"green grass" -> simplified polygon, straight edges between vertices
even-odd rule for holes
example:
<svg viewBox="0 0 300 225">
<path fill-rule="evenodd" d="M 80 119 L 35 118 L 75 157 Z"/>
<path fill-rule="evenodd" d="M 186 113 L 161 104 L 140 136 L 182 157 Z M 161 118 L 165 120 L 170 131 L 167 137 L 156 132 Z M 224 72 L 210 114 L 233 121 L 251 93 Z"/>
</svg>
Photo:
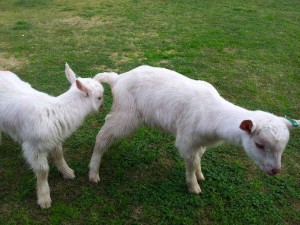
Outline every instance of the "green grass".
<svg viewBox="0 0 300 225">
<path fill-rule="evenodd" d="M 249 109 L 261 109 L 280 115 L 286 114 L 300 119 L 299 101 L 300 71 L 300 35 L 299 24 L 300 6 L 298 0 L 268 0 L 242 1 L 234 0 L 216 1 L 188 0 L 184 1 L 174 0 L 155 1 L 145 0 L 100 0 L 73 1 L 69 0 L 13 0 L 0 2 L 0 68 L 14 72 L 37 89 L 56 96 L 67 90 L 69 85 L 64 75 L 64 63 L 68 62 L 78 75 L 90 77 L 101 71 L 124 72 L 142 64 L 171 68 L 192 78 L 205 80 L 213 84 L 226 99 Z M 35 178 L 23 159 L 20 146 L 4 134 L 0 151 L 0 224 L 216 224 L 300 224 L 300 130 L 292 130 L 291 139 L 283 155 L 283 170 L 279 176 L 269 177 L 259 170 L 240 148 L 228 144 L 206 151 L 203 160 L 203 169 L 206 180 L 200 184 L 203 192 L 199 197 L 187 193 L 184 165 L 173 143 L 174 137 L 144 127 L 131 137 L 113 145 L 104 157 L 100 170 L 101 182 L 95 186 L 88 182 L 88 165 L 92 152 L 96 135 L 102 125 L 112 103 L 109 87 L 105 86 L 105 109 L 99 114 L 90 116 L 75 134 L 64 143 L 67 162 L 77 172 L 75 181 L 65 181 L 52 164 L 49 179 L 53 204 L 50 210 L 40 210 L 36 203 Z"/>
</svg>

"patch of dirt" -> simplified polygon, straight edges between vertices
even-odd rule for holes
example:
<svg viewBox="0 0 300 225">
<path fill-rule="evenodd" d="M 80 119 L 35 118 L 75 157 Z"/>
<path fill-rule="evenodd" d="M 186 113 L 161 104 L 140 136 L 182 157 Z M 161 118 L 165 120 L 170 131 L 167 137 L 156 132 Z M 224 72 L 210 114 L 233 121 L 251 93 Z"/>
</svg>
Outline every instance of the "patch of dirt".
<svg viewBox="0 0 300 225">
<path fill-rule="evenodd" d="M 231 53 L 231 54 L 236 52 L 236 49 L 230 48 L 225 48 L 224 47 L 223 52 L 227 53 Z"/>
<path fill-rule="evenodd" d="M 112 53 L 111 55 L 111 59 L 112 59 L 117 63 L 115 64 L 119 65 L 132 61 L 136 61 L 140 62 L 145 59 L 142 52 L 136 51 L 132 51 L 130 52 L 116 53 Z"/>
<path fill-rule="evenodd" d="M 159 61 L 159 63 L 157 64 L 162 65 L 169 64 L 169 60 L 164 60 L 166 59 Z"/>
<path fill-rule="evenodd" d="M 27 64 L 27 60 L 23 59 L 18 59 L 14 57 L 11 57 L 5 54 L 1 53 L 0 54 L 0 70 L 8 70 L 14 68 L 19 68 L 25 64 Z"/>
<path fill-rule="evenodd" d="M 87 27 L 87 28 L 90 27 L 101 25 L 111 24 L 112 22 L 112 21 L 105 19 L 101 19 L 96 17 L 88 18 L 90 19 L 85 19 L 79 16 L 74 16 L 67 18 L 58 20 L 59 23 L 61 23 L 73 26 L 76 25 L 76 26 Z"/>
<path fill-rule="evenodd" d="M 154 38 L 155 37 L 159 37 L 159 34 L 155 32 L 140 32 L 142 33 L 138 33 L 137 36 L 140 37 L 149 37 Z"/>
<path fill-rule="evenodd" d="M 96 65 L 98 66 L 94 66 L 93 69 L 97 70 L 99 73 L 104 72 L 114 72 L 114 70 L 110 68 L 105 65 Z"/>
</svg>

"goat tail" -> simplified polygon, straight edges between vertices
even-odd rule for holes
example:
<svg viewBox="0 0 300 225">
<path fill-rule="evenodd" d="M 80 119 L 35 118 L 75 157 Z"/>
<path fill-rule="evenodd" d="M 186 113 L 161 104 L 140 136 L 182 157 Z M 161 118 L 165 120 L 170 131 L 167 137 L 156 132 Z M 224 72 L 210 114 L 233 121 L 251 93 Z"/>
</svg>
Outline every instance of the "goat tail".
<svg viewBox="0 0 300 225">
<path fill-rule="evenodd" d="M 101 83 L 106 83 L 110 85 L 111 86 L 113 86 L 115 82 L 116 82 L 118 78 L 118 74 L 113 72 L 102 72 L 104 73 L 99 73 L 93 78 L 96 80 Z"/>
</svg>

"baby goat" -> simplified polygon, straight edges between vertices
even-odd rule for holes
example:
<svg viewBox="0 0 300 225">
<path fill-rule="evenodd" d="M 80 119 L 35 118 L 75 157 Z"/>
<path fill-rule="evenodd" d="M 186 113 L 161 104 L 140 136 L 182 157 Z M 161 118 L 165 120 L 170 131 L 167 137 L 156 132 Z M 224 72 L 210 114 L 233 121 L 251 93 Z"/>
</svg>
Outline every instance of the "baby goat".
<svg viewBox="0 0 300 225">
<path fill-rule="evenodd" d="M 103 88 L 99 82 L 89 78 L 77 78 L 71 68 L 66 64 L 65 72 L 67 78 L 72 85 L 68 91 L 57 97 L 53 97 L 32 88 L 29 84 L 22 81 L 13 73 L 5 71 L 0 71 L 0 130 L 10 135 L 13 139 L 21 144 L 24 156 L 36 175 L 37 179 L 37 193 L 38 203 L 41 208 L 49 208 L 51 205 L 50 191 L 48 183 L 48 176 L 49 168 L 47 160 L 48 153 L 52 156 L 58 169 L 66 179 L 71 179 L 75 178 L 74 172 L 66 163 L 63 155 L 62 146 L 63 141 L 73 133 L 80 125 L 86 116 L 93 112 L 97 112 L 102 105 Z"/>
<path fill-rule="evenodd" d="M 235 105 L 222 98 L 211 84 L 198 80 L 193 80 L 171 70 L 146 66 L 141 66 L 119 76 L 114 73 L 99 73 L 94 79 L 111 85 L 114 101 L 110 114 L 106 118 L 105 123 L 98 134 L 90 164 L 89 178 L 91 182 L 99 183 L 99 167 L 102 156 L 106 149 L 115 141 L 129 135 L 140 127 L 143 123 L 170 133 L 176 137 L 176 146 L 185 161 L 186 171 L 186 182 L 191 193 L 199 194 L 201 190 L 197 180 L 204 180 L 201 168 L 201 158 L 207 146 L 212 146 L 224 140 L 243 147 L 246 152 L 262 170 L 270 175 L 275 175 L 281 170 L 281 156 L 289 138 L 289 130 L 292 126 L 291 122 L 284 118 L 262 111 L 250 111 Z"/>
</svg>

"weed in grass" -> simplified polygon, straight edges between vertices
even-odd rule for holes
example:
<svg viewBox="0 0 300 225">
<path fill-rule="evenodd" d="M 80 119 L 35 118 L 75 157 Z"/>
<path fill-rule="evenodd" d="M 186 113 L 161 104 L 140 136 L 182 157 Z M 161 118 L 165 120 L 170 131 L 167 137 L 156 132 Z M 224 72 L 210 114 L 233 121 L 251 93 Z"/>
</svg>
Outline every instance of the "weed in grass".
<svg viewBox="0 0 300 225">
<path fill-rule="evenodd" d="M 44 5 L 48 2 L 50 1 L 44 0 L 17 0 L 13 3 L 17 6 L 26 7 L 34 7 Z"/>
<path fill-rule="evenodd" d="M 24 21 L 20 21 L 14 24 L 16 25 L 13 26 L 13 30 L 29 30 L 31 28 L 31 24 L 27 23 L 29 22 Z"/>
</svg>

